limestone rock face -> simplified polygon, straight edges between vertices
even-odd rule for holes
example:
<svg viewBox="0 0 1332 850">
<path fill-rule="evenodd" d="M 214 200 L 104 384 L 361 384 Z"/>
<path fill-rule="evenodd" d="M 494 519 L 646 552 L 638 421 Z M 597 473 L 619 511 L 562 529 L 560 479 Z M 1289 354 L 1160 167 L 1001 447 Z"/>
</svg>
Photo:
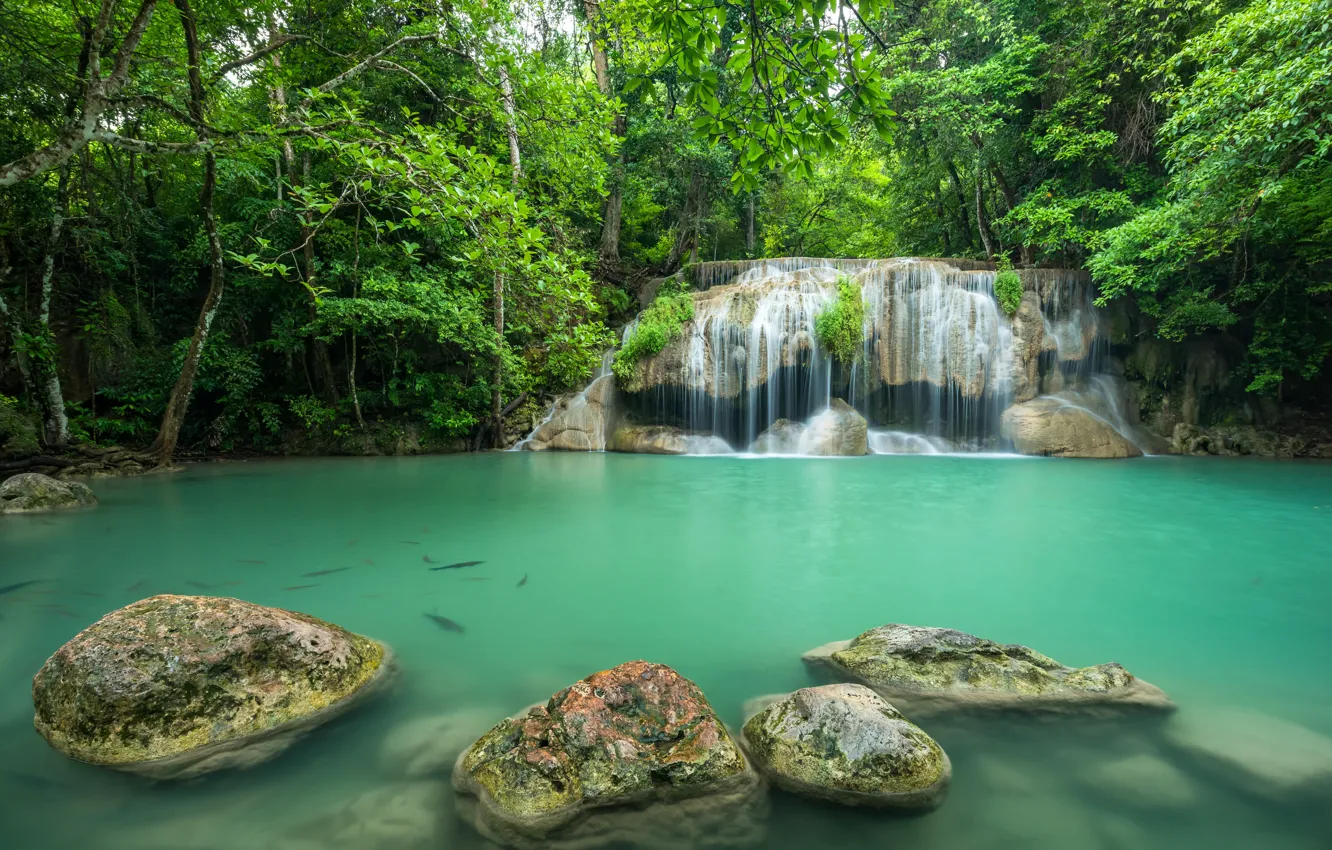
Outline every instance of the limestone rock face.
<svg viewBox="0 0 1332 850">
<path fill-rule="evenodd" d="M 0 483 L 0 513 L 30 513 L 95 505 L 97 501 L 95 494 L 87 485 L 77 482 L 62 481 L 37 473 L 23 473 L 12 477 Z"/>
<path fill-rule="evenodd" d="M 862 456 L 868 453 L 868 426 L 864 417 L 842 399 L 833 399 L 828 409 L 815 415 L 805 424 L 779 418 L 756 439 L 751 451 L 762 454 L 796 454 L 818 456 Z"/>
<path fill-rule="evenodd" d="M 49 658 L 33 680 L 34 725 L 54 748 L 77 760 L 160 778 L 186 778 L 228 767 L 247 767 L 280 753 L 306 731 L 339 714 L 384 681 L 393 664 L 386 646 L 311 616 L 227 598 L 162 595 L 115 610 L 73 638 Z"/>
<path fill-rule="evenodd" d="M 764 810 L 761 782 L 696 685 L 666 666 L 636 660 L 590 676 L 516 718 L 506 719 L 475 742 L 459 759 L 452 777 L 465 815 L 485 837 L 509 847 L 594 848 L 647 836 L 660 846 L 723 846 L 752 843 L 762 837 L 758 821 Z"/>
<path fill-rule="evenodd" d="M 944 800 L 951 777 L 951 766 L 945 753 L 934 740 L 868 687 L 855 684 L 837 684 L 798 690 L 764 709 L 745 722 L 742 740 L 759 769 L 776 785 L 793 792 L 849 805 L 912 809 L 934 808 Z"/>
<path fill-rule="evenodd" d="M 1040 356 L 1045 342 L 1044 321 L 1040 307 L 1040 296 L 1035 290 L 1026 290 L 1023 294 L 1019 308 L 1012 318 L 1013 356 L 1013 384 L 1014 402 L 1021 403 L 1034 399 L 1040 393 Z"/>
<path fill-rule="evenodd" d="M 1021 454 L 1063 457 L 1101 458 L 1124 458 L 1141 456 L 1142 452 L 1105 420 L 1085 408 L 1072 405 L 1062 399 L 1046 396 L 1009 407 L 1002 415 L 1001 428 L 1004 437 L 1013 441 L 1016 450 Z"/>
<path fill-rule="evenodd" d="M 951 629 L 890 624 L 867 631 L 851 641 L 825 645 L 804 655 L 806 663 L 865 684 L 913 716 L 924 713 L 972 707 L 1070 711 L 1143 708 L 1169 710 L 1175 707 L 1161 690 L 1133 676 L 1117 662 L 1073 669 L 1026 647 L 1014 644 L 1004 645 Z"/>
<path fill-rule="evenodd" d="M 522 447 L 527 450 L 536 451 L 600 451 L 606 448 L 606 435 L 615 391 L 614 376 L 605 375 L 593 381 L 584 391 L 558 401 L 551 417 L 534 431 Z"/>
<path fill-rule="evenodd" d="M 616 429 L 606 448 L 615 452 L 677 455 L 688 453 L 687 434 L 680 429 L 668 426 L 642 426 L 624 425 Z"/>
<path fill-rule="evenodd" d="M 1172 745 L 1216 767 L 1242 790 L 1275 799 L 1310 797 L 1332 793 L 1332 740 L 1300 725 L 1251 710 L 1227 708 L 1205 709 L 1172 717 L 1166 728 L 1166 739 Z"/>
</svg>

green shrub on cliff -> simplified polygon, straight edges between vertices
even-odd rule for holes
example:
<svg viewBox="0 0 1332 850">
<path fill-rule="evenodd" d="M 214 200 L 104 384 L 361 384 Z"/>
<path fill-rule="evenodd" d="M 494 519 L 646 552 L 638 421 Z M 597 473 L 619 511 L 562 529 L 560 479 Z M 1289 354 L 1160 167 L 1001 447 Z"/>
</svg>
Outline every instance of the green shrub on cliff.
<svg viewBox="0 0 1332 850">
<path fill-rule="evenodd" d="M 615 355 L 612 370 L 621 382 L 630 382 L 634 376 L 636 365 L 639 361 L 656 355 L 680 334 L 684 324 L 693 318 L 694 306 L 692 297 L 683 283 L 672 279 L 663 283 L 652 304 L 639 315 L 636 325 Z"/>
<path fill-rule="evenodd" d="M 998 273 L 994 283 L 994 291 L 1000 305 L 1006 315 L 1011 316 L 1019 309 L 1023 292 L 1023 287 L 1021 279 L 1017 272 L 1013 270 L 1012 263 L 1005 257 L 999 259 L 998 268 Z"/>
<path fill-rule="evenodd" d="M 815 318 L 815 328 L 820 344 L 825 348 L 839 361 L 845 363 L 853 362 L 861 350 L 865 309 L 860 287 L 847 275 L 839 275 L 837 285 L 837 296 L 833 303 Z"/>
</svg>

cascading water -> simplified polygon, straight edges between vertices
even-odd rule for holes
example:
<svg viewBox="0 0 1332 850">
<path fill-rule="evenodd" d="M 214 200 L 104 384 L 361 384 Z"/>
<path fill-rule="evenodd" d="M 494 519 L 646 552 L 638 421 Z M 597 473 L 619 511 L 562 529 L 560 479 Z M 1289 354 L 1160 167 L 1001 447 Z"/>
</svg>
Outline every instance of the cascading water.
<svg viewBox="0 0 1332 850">
<path fill-rule="evenodd" d="M 1108 394 L 1107 386 L 1095 379 L 1109 350 L 1087 274 L 1070 270 L 1023 270 L 1023 304 L 1014 317 L 1005 316 L 994 293 L 995 269 L 979 261 L 905 258 L 882 260 L 785 259 L 704 263 L 691 267 L 687 276 L 694 290 L 694 316 L 660 354 L 639 363 L 633 381 L 619 382 L 615 416 L 632 425 L 675 428 L 688 452 L 775 445 L 797 438 L 795 429 L 828 412 L 834 399 L 843 399 L 868 422 L 867 450 L 876 453 L 931 453 L 1007 449 L 1000 422 L 1005 411 L 1042 393 L 1078 392 L 1081 399 Z M 861 351 L 852 364 L 837 362 L 821 344 L 816 329 L 816 318 L 834 303 L 842 275 L 858 285 L 865 308 Z M 1064 401 L 1084 407 L 1122 432 L 1130 427 L 1119 408 L 1069 397 Z M 785 436 L 758 440 L 775 427 Z"/>
</svg>

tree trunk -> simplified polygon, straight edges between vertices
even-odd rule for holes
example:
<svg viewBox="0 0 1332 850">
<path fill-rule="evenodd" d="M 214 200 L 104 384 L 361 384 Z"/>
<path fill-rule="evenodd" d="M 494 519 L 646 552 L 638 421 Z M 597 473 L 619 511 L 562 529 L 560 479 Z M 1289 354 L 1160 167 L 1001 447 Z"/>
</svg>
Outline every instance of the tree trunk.
<svg viewBox="0 0 1332 850">
<path fill-rule="evenodd" d="M 622 187 L 625 159 L 622 151 L 613 170 L 606 204 L 598 255 L 603 266 L 614 266 L 620 263 L 619 244 L 622 221 Z M 604 47 L 604 34 L 600 32 L 600 0 L 582 0 L 584 12 L 588 23 L 590 48 L 593 60 L 594 72 L 599 91 L 608 99 L 614 96 L 609 76 L 608 60 Z M 622 114 L 617 114 L 612 121 L 612 131 L 618 139 L 623 139 L 626 134 L 626 117 Z"/>
<path fill-rule="evenodd" d="M 50 326 L 54 278 L 54 260 L 60 241 L 68 206 L 70 167 L 66 162 L 60 170 L 55 209 L 53 213 L 49 238 L 43 262 L 41 282 L 41 299 L 39 317 L 42 332 L 51 344 L 51 359 L 40 361 L 41 402 L 43 410 L 44 440 L 48 446 L 65 446 L 69 441 L 68 422 L 58 368 L 58 352 Z"/>
<path fill-rule="evenodd" d="M 204 179 L 200 194 L 200 204 L 209 250 L 210 265 L 209 287 L 177 381 L 170 396 L 159 433 L 149 451 L 155 455 L 160 466 L 170 466 L 188 406 L 203 349 L 223 296 L 224 284 L 223 252 L 214 211 L 214 199 L 216 183 L 216 161 L 213 151 L 204 152 Z M 188 72 L 191 96 L 190 115 L 202 125 L 204 115 L 204 93 L 200 67 L 200 51 L 194 14 L 187 0 L 173 0 L 180 12 L 189 58 Z"/>
<path fill-rule="evenodd" d="M 491 443 L 494 448 L 504 448 L 504 411 L 502 401 L 504 370 L 503 358 L 505 342 L 505 278 L 502 271 L 496 271 L 494 278 L 493 301 L 494 328 L 496 339 L 496 348 L 492 366 L 494 378 L 491 401 Z M 511 162 L 511 186 L 516 198 L 522 171 L 520 150 L 515 115 L 515 101 L 508 68 L 500 64 L 499 73 L 506 130 L 509 145 Z"/>
<path fill-rule="evenodd" d="M 978 159 L 978 165 L 975 183 L 975 203 L 978 228 L 987 259 L 993 261 L 995 257 L 994 237 L 989 225 L 983 202 L 982 181 L 983 173 Z"/>
<path fill-rule="evenodd" d="M 954 164 L 950 159 L 947 164 L 948 173 L 957 198 L 963 240 L 968 248 L 974 246 L 974 241 L 968 215 L 966 199 L 958 173 Z"/>
<path fill-rule="evenodd" d="M 697 257 L 698 219 L 702 203 L 703 185 L 703 175 L 699 172 L 694 172 L 691 177 L 672 248 L 667 258 L 664 272 L 671 275 L 678 269 L 686 251 L 691 249 L 691 238 L 693 257 Z"/>
<path fill-rule="evenodd" d="M 748 198 L 747 212 L 746 247 L 747 256 L 752 258 L 755 253 L 756 242 L 755 223 L 755 194 L 751 191 Z"/>
</svg>

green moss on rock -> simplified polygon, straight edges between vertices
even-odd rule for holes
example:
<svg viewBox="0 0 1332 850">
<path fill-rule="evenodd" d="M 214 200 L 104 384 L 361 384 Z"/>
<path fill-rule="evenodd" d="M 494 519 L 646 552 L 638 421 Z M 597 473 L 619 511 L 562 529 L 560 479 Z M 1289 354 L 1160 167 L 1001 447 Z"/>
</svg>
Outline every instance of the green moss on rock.
<svg viewBox="0 0 1332 850">
<path fill-rule="evenodd" d="M 188 762 L 190 753 L 240 745 L 252 738 L 274 735 L 289 726 L 308 726 L 338 710 L 385 671 L 387 655 L 384 645 L 310 616 L 224 597 L 156 596 L 112 612 L 69 641 L 51 657 L 33 679 L 34 725 L 53 747 L 80 761 L 147 772 L 154 761 Z"/>
</svg>

